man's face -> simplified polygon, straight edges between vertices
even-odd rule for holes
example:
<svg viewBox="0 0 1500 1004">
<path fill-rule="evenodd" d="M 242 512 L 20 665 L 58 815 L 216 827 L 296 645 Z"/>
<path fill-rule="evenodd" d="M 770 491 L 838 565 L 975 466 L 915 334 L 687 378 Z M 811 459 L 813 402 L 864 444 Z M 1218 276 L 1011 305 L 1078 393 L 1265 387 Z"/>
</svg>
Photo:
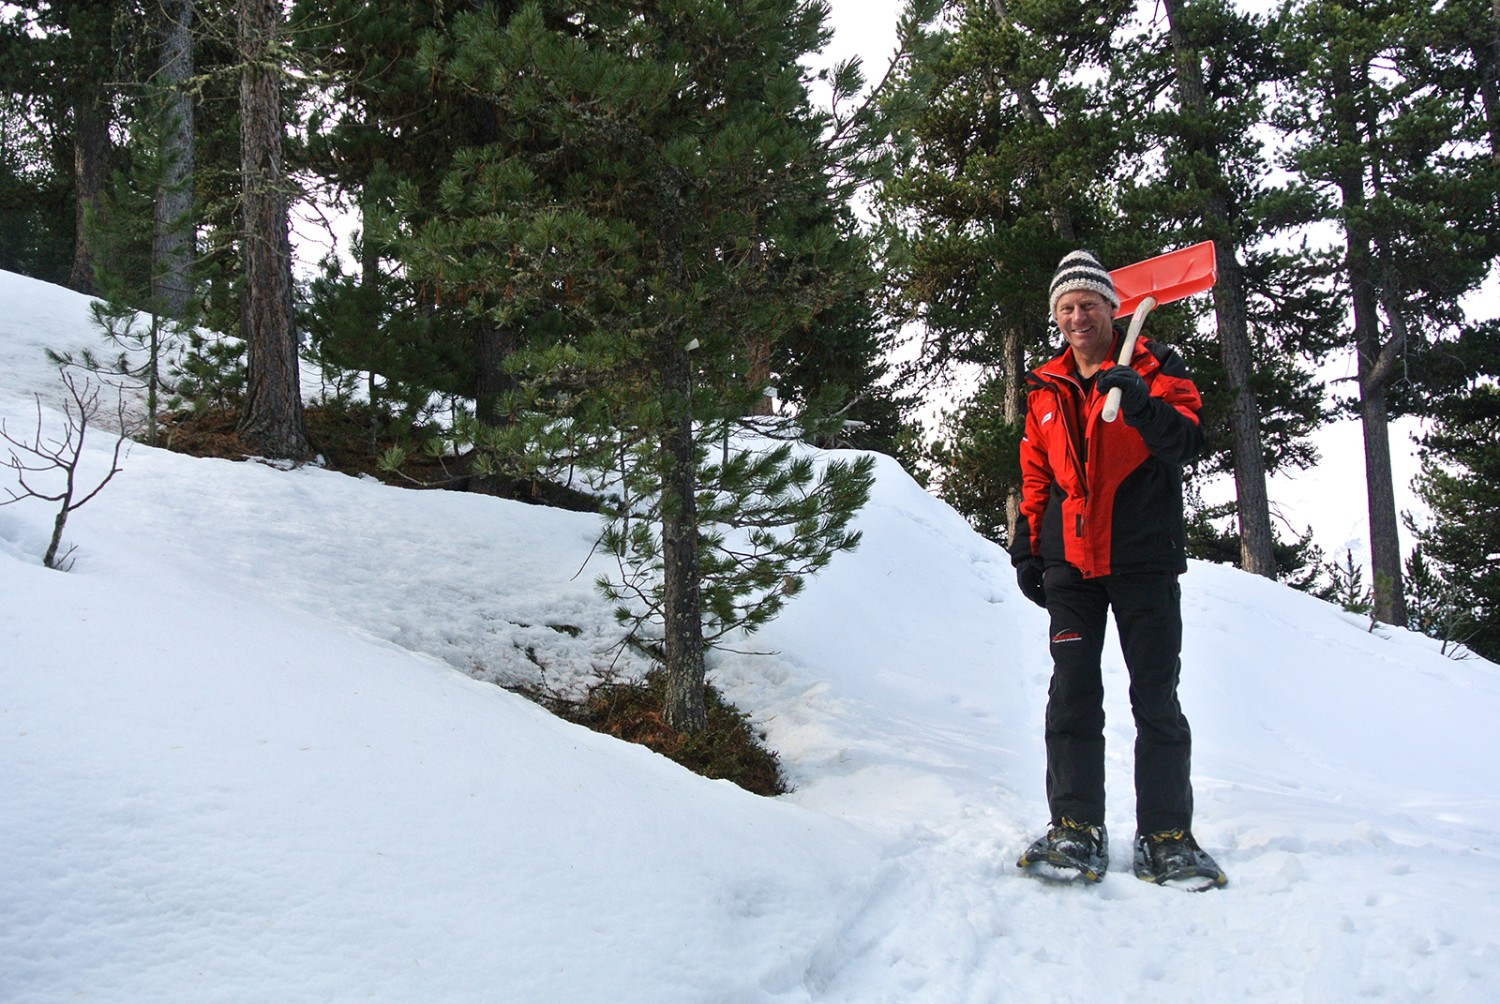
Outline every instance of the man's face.
<svg viewBox="0 0 1500 1004">
<path fill-rule="evenodd" d="M 1112 323 L 1114 315 L 1113 307 L 1098 293 L 1088 290 L 1078 290 L 1062 294 L 1056 304 L 1054 319 L 1075 356 L 1080 362 L 1092 365 L 1102 363 L 1108 355 L 1113 341 Z"/>
</svg>

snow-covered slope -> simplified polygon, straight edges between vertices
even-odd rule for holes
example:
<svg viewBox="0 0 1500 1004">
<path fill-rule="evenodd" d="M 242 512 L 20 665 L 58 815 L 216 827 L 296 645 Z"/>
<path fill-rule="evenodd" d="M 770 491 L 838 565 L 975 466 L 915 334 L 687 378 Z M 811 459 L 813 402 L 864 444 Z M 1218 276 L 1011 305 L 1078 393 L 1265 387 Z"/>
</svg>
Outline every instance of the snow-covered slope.
<svg viewBox="0 0 1500 1004">
<path fill-rule="evenodd" d="M 1044 616 L 1016 592 L 1005 556 L 884 460 L 858 552 L 838 558 L 773 625 L 714 658 L 715 680 L 768 731 L 798 789 L 774 801 L 696 777 L 645 751 L 563 724 L 480 678 L 578 678 L 614 662 L 611 612 L 592 590 L 595 518 L 472 496 L 407 491 L 317 470 L 198 460 L 133 446 L 120 476 L 68 522 L 77 565 L 66 574 L 39 566 L 53 512 L 33 499 L 0 510 L 0 1001 L 990 1002 L 1062 996 L 1104 1001 L 1167 997 L 1222 1000 L 1484 999 L 1500 973 L 1500 800 L 1495 786 L 1500 670 L 1488 662 L 1447 660 L 1428 639 L 1368 624 L 1282 586 L 1202 563 L 1185 578 L 1184 704 L 1194 725 L 1199 837 L 1232 873 L 1228 889 L 1196 897 L 1148 886 L 1118 872 L 1090 889 L 1051 888 L 1018 876 L 1013 858 L 1044 821 L 1040 725 L 1048 674 Z M 57 382 L 41 351 L 94 344 L 82 298 L 0 272 L 0 416 L 19 437 L 59 421 Z M 1109 651 L 1111 829 L 1118 862 L 1131 838 L 1130 725 L 1118 655 Z M 93 470 L 106 463 L 104 436 L 88 446 Z"/>
</svg>

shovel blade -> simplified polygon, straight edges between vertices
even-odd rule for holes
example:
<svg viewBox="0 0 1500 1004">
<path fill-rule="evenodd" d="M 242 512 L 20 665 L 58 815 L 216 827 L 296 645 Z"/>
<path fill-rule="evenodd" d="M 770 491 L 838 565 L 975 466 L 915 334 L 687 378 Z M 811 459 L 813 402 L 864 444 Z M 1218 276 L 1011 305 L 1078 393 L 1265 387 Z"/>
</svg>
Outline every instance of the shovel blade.
<svg viewBox="0 0 1500 1004">
<path fill-rule="evenodd" d="M 1110 271 L 1121 304 L 1116 317 L 1132 315 L 1144 297 L 1153 296 L 1159 306 L 1211 288 L 1216 280 L 1216 261 L 1213 241 L 1207 241 Z"/>
</svg>

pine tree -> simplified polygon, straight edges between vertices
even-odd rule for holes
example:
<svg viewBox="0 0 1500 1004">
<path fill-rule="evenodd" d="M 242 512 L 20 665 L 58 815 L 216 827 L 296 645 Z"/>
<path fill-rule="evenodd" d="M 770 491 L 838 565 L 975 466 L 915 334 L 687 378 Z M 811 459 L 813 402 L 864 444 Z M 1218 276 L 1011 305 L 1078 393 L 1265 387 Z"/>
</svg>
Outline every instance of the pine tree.
<svg viewBox="0 0 1500 1004">
<path fill-rule="evenodd" d="M 1364 569 L 1353 560 L 1352 550 L 1347 549 L 1343 563 L 1331 562 L 1325 566 L 1326 582 L 1313 592 L 1321 598 L 1337 604 L 1348 612 L 1358 614 L 1370 614 L 1373 604 L 1373 592 L 1364 583 Z"/>
<path fill-rule="evenodd" d="M 1122 205 L 1135 226 L 1147 225 L 1168 247 L 1213 240 L 1217 250 L 1217 278 L 1212 293 L 1218 351 L 1194 354 L 1194 375 L 1206 398 L 1202 418 L 1215 454 L 1200 467 L 1206 473 L 1226 469 L 1234 476 L 1236 503 L 1224 513 L 1236 517 L 1239 532 L 1234 564 L 1273 579 L 1278 574 L 1278 543 L 1271 524 L 1266 478 L 1269 468 L 1298 461 L 1311 452 L 1305 438 L 1322 411 L 1311 377 L 1296 364 L 1298 344 L 1277 343 L 1251 316 L 1256 281 L 1275 260 L 1258 250 L 1268 234 L 1267 153 L 1260 138 L 1267 86 L 1275 81 L 1277 68 L 1261 38 L 1261 21 L 1220 0 L 1168 0 L 1140 39 L 1119 49 L 1113 71 L 1117 118 L 1135 158 L 1151 164 L 1121 193 Z"/>
<path fill-rule="evenodd" d="M 116 167 L 97 200 L 97 210 L 87 215 L 86 237 L 95 250 L 94 289 L 102 302 L 93 305 L 94 317 L 112 343 L 126 350 L 110 366 L 115 372 L 139 381 L 146 396 L 146 442 L 156 445 L 158 411 L 172 388 L 170 359 L 187 343 L 196 314 L 196 245 L 193 203 L 192 19 L 195 5 L 189 0 L 149 4 L 143 13 L 152 23 L 138 34 L 156 53 L 142 56 L 143 79 L 119 83 L 118 117 L 129 124 L 129 133 L 115 151 Z"/>
<path fill-rule="evenodd" d="M 168 358 L 187 332 L 182 323 L 189 305 L 173 292 L 169 302 L 160 278 L 163 265 L 155 252 L 160 231 L 155 228 L 160 194 L 175 172 L 163 155 L 158 121 L 149 116 L 138 118 L 132 139 L 117 152 L 120 165 L 98 197 L 99 212 L 89 214 L 86 222 L 89 245 L 97 251 L 93 286 L 98 298 L 90 308 L 108 343 L 121 351 L 114 359 L 102 360 L 87 350 L 77 362 L 89 369 L 111 372 L 137 383 L 145 391 L 147 444 L 157 445 L 157 417 L 164 396 L 171 392 Z M 184 283 L 192 283 L 191 272 L 180 275 Z"/>
<path fill-rule="evenodd" d="M 271 458 L 300 460 L 313 455 L 305 425 L 300 388 L 298 344 L 294 321 L 288 213 L 287 173 L 283 157 L 283 113 L 280 82 L 284 65 L 280 39 L 284 14 L 280 0 L 250 0 L 239 6 L 241 160 L 244 279 L 241 332 L 247 347 L 247 394 L 239 428 L 248 441 Z"/>
<path fill-rule="evenodd" d="M 1458 57 L 1446 66 L 1447 85 L 1478 105 L 1474 110 L 1481 124 L 1482 141 L 1488 145 L 1492 160 L 1500 165 L 1500 7 L 1491 0 L 1450 0 L 1432 13 L 1439 22 L 1442 35 L 1449 40 Z"/>
<path fill-rule="evenodd" d="M 1422 545 L 1418 544 L 1409 555 L 1404 567 L 1404 583 L 1407 590 L 1408 627 L 1441 641 L 1443 653 L 1460 657 L 1469 651 L 1467 646 L 1475 633 L 1476 623 L 1473 609 L 1466 604 L 1460 593 L 1445 581 L 1425 555 Z"/>
<path fill-rule="evenodd" d="M 1431 513 L 1430 524 L 1415 529 L 1424 555 L 1451 592 L 1453 606 L 1472 618 L 1472 633 L 1462 639 L 1472 650 L 1494 661 L 1500 661 L 1500 567 L 1494 557 L 1500 553 L 1500 442 L 1494 433 L 1500 418 L 1500 392 L 1494 383 L 1500 363 L 1500 320 L 1492 320 L 1468 327 L 1452 350 L 1450 380 L 1459 386 L 1440 397 L 1431 428 L 1422 438 L 1422 467 L 1414 488 Z"/>
<path fill-rule="evenodd" d="M 814 565 L 855 542 L 846 525 L 868 489 L 869 463 L 832 465 L 818 478 L 788 450 L 756 457 L 730 442 L 728 424 L 752 412 L 765 387 L 750 377 L 760 346 L 773 347 L 840 299 L 851 278 L 832 255 L 840 239 L 828 216 L 830 163 L 798 59 L 821 43 L 821 9 L 784 0 L 755 4 L 696 0 L 644 5 L 596 4 L 585 22 L 554 23 L 543 6 L 529 3 L 511 18 L 491 6 L 456 19 L 451 38 L 433 34 L 424 39 L 424 64 L 447 85 L 463 88 L 495 135 L 491 144 L 459 150 L 430 216 L 409 191 L 406 206 L 416 221 L 404 255 L 414 280 L 462 302 L 496 328 L 527 335 L 508 366 L 519 387 L 508 399 L 520 435 L 541 435 L 561 427 L 585 469 L 621 471 L 613 543 L 628 553 L 626 564 L 660 578 L 621 582 L 616 594 L 639 596 L 660 620 L 670 726 L 689 733 L 703 727 L 706 625 L 737 618 L 741 585 L 720 589 L 713 576 L 734 573 L 760 598 L 796 586 L 796 566 L 788 579 L 771 574 L 785 562 L 760 560 L 783 538 L 769 515 L 735 531 L 710 525 L 728 515 L 724 499 L 763 498 L 774 513 L 803 495 L 815 495 L 817 513 L 792 510 L 791 538 Z M 715 564 L 726 547 L 740 555 Z"/>
<path fill-rule="evenodd" d="M 89 219 L 101 212 L 100 199 L 113 168 L 115 113 L 120 82 L 139 78 L 134 63 L 141 49 L 131 31 L 139 25 L 127 0 L 99 0 L 95 2 L 41 0 L 18 10 L 9 4 L 3 9 L 5 70 L 0 70 L 10 92 L 47 116 L 54 166 L 69 177 L 69 199 L 73 213 L 73 249 L 67 284 L 79 292 L 93 293 L 97 251 L 89 242 Z"/>
<path fill-rule="evenodd" d="M 889 361 L 894 341 L 890 322 L 878 309 L 883 280 L 874 267 L 872 249 L 847 206 L 836 205 L 836 194 L 824 209 L 811 215 L 806 226 L 830 228 L 836 239 L 828 251 L 834 268 L 848 277 L 839 298 L 817 311 L 807 325 L 795 326 L 770 344 L 763 371 L 750 368 L 750 389 L 763 392 L 759 414 L 774 415 L 773 402 L 779 402 L 783 411 L 808 412 L 837 418 L 823 441 L 830 445 L 878 451 L 911 465 L 910 444 L 916 438 L 908 416 L 916 404 L 910 389 L 895 386 Z"/>
<path fill-rule="evenodd" d="M 447 74 L 430 72 L 433 64 L 456 58 L 453 24 L 476 9 L 503 21 L 520 8 L 518 0 L 482 4 L 442 5 L 403 0 L 375 4 L 302 0 L 294 5 L 295 45 L 308 64 L 317 66 L 336 100 L 313 111 L 307 127 L 306 161 L 361 218 L 358 272 L 347 279 L 333 272 L 314 288 L 310 309 L 315 347 L 324 330 L 342 333 L 323 356 L 368 372 L 376 406 L 387 393 L 397 400 L 421 387 L 472 401 L 481 423 L 497 428 L 510 422 L 502 398 L 514 388 L 507 361 L 531 335 L 523 325 L 501 323 L 463 291 L 433 283 L 414 284 L 399 259 L 398 233 L 423 227 L 462 151 L 487 147 L 502 137 L 490 101 Z M 551 30 L 577 35 L 587 30 L 569 7 L 544 3 L 543 18 Z M 384 305 L 362 328 L 352 316 L 336 316 L 356 300 Z M 356 285 L 366 291 L 356 297 L 349 292 Z M 394 211 L 399 191 L 402 210 Z"/>
<path fill-rule="evenodd" d="M 28 157 L 18 173 L 0 168 L 0 178 L 15 177 L 19 206 L 0 205 L 0 212 L 27 225 L 27 238 L 5 244 L 26 260 L 49 260 L 47 277 L 110 297 L 162 319 L 193 320 L 188 305 L 196 284 L 209 283 L 209 294 L 190 305 L 210 310 L 199 320 L 232 338 L 241 331 L 238 261 L 251 244 L 241 241 L 241 153 L 238 126 L 236 30 L 224 31 L 224 4 L 184 0 L 112 0 L 100 3 L 46 2 L 0 10 L 0 88 L 17 110 L 26 139 L 15 148 Z M 71 214 L 67 270 L 57 268 L 57 225 L 63 213 Z M 156 171 L 155 191 L 124 190 Z M 138 244 L 143 225 L 156 228 L 144 246 Z M 138 280 L 149 275 L 152 288 L 142 293 Z M 198 257 L 199 238 L 210 253 Z"/>
<path fill-rule="evenodd" d="M 1098 77 L 1108 61 L 1114 35 L 1133 5 L 1113 1 L 1084 9 L 1066 0 L 1011 5 L 1001 0 L 951 0 L 943 5 L 934 40 L 901 70 L 901 91 L 920 111 L 903 125 L 902 158 L 877 199 L 887 239 L 887 266 L 896 291 L 894 313 L 919 321 L 924 332 L 917 371 L 907 378 L 926 382 L 956 366 L 979 366 L 999 374 L 970 430 L 992 429 L 1004 440 L 1014 440 L 1023 418 L 1025 368 L 1053 342 L 1044 293 L 1058 259 L 1080 245 L 1094 247 L 1107 263 L 1124 263 L 1142 255 L 1145 245 L 1128 230 L 1113 228 L 1110 194 L 1119 171 L 1117 138 Z M 955 458 L 979 447 L 973 440 L 943 454 Z M 1018 512 L 1013 494 L 1006 507 L 1012 522 Z M 997 403 L 1005 420 L 997 425 L 990 416 Z"/>
<path fill-rule="evenodd" d="M 310 120 L 309 162 L 359 209 L 367 224 L 359 238 L 360 274 L 345 277 L 333 269 L 312 285 L 307 332 L 321 359 L 368 372 L 372 399 L 424 386 L 474 399 L 482 422 L 501 427 L 512 419 L 499 402 L 512 383 L 505 361 L 539 332 L 519 324 L 500 326 L 451 284 L 437 297 L 434 285 L 407 282 L 408 271 L 392 263 L 391 199 L 398 189 L 404 191 L 402 227 L 417 227 L 460 150 L 493 144 L 499 136 L 483 97 L 476 97 L 449 76 L 426 71 L 431 61 L 455 58 L 453 24 L 462 10 L 423 4 L 308 3 L 295 5 L 296 45 L 310 64 L 318 66 L 340 100 Z M 747 344 L 755 409 L 769 414 L 774 400 L 765 394 L 770 383 L 778 401 L 798 409 L 816 399 L 816 410 L 839 411 L 846 421 L 836 441 L 896 450 L 904 439 L 903 404 L 889 387 L 882 358 L 890 335 L 871 305 L 880 282 L 851 213 L 833 199 L 806 225 L 834 229 L 839 236 L 833 254 L 847 258 L 851 272 L 863 270 L 863 288 L 819 311 L 811 323 L 770 345 Z M 567 8 L 542 6 L 548 28 L 582 38 L 594 29 L 569 17 Z M 870 116 L 849 113 L 835 128 L 852 143 Z M 515 490 L 492 471 L 477 482 L 501 491 Z M 501 20 L 512 15 L 518 3 L 487 5 Z M 386 305 L 377 315 L 351 308 L 368 302 Z M 840 171 L 834 184 L 849 185 L 858 180 Z M 419 43 L 429 47 L 422 65 L 416 60 Z"/>
<path fill-rule="evenodd" d="M 159 353 L 169 314 L 184 320 L 191 288 L 192 237 L 191 202 L 191 120 L 167 115 L 166 106 L 183 104 L 191 65 L 184 25 L 166 25 L 167 13 L 160 5 L 46 3 L 10 26 L 21 30 L 2 39 L 7 50 L 38 76 L 28 92 L 16 93 L 20 78 L 4 76 L 29 124 L 37 113 L 55 116 L 40 127 L 52 149 L 68 145 L 65 136 L 81 122 L 107 122 L 109 143 L 90 143 L 90 153 L 75 155 L 79 172 L 67 197 L 77 218 L 67 279 L 109 302 L 95 305 L 95 314 L 113 343 L 144 352 L 145 363 L 127 362 L 125 354 L 104 364 L 87 351 L 80 363 L 140 378 L 147 395 L 147 438 L 154 443 L 156 410 L 163 379 Z M 99 108 L 80 118 L 76 105 L 84 93 Z M 173 275 L 170 306 L 158 280 Z M 49 87 L 68 97 L 67 103 L 48 99 Z M 33 208 L 24 218 L 42 220 Z M 162 265 L 162 256 L 171 252 L 171 265 Z M 84 267 L 90 269 L 87 283 L 80 279 Z M 70 144 L 80 150 L 80 134 Z M 86 173 L 88 185 L 77 182 Z"/>
<path fill-rule="evenodd" d="M 1344 244 L 1336 278 L 1351 308 L 1351 323 L 1342 336 L 1358 363 L 1358 411 L 1363 428 L 1376 618 L 1404 625 L 1406 617 L 1389 442 L 1389 420 L 1408 406 L 1410 366 L 1442 331 L 1457 324 L 1460 297 L 1481 282 L 1495 253 L 1497 177 L 1488 154 L 1470 145 L 1477 120 L 1462 93 L 1444 85 L 1454 52 L 1430 6 L 1413 0 L 1311 0 L 1286 9 L 1279 19 L 1282 51 L 1296 73 L 1277 117 L 1289 140 L 1283 161 L 1318 206 L 1303 222 L 1325 220 L 1337 224 Z"/>
<path fill-rule="evenodd" d="M 66 283 L 71 267 L 75 226 L 72 199 L 72 158 L 64 139 L 66 118 L 54 63 L 48 49 L 56 49 L 56 41 L 33 28 L 33 17 L 14 7 L 0 10 L 0 268 L 59 284 Z"/>
</svg>

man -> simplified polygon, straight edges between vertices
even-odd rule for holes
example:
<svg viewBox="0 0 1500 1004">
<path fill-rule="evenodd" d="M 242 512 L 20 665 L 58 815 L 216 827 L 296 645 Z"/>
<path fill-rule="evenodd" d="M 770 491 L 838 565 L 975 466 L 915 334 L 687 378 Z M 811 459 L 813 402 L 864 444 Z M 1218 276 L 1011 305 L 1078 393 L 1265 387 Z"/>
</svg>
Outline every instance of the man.
<svg viewBox="0 0 1500 1004">
<path fill-rule="evenodd" d="M 1178 353 L 1141 337 L 1128 364 L 1115 364 L 1123 336 L 1112 324 L 1120 303 L 1108 271 L 1086 250 L 1064 257 L 1050 286 L 1050 311 L 1067 344 L 1060 354 L 1030 374 L 1025 434 L 1021 445 L 1022 491 L 1020 515 L 1010 548 L 1022 593 L 1049 611 L 1053 674 L 1046 713 L 1047 793 L 1052 825 L 1017 862 L 1023 867 L 1055 866 L 1098 882 L 1109 864 L 1105 819 L 1102 652 L 1108 612 L 1113 611 L 1128 672 L 1135 725 L 1136 874 L 1154 881 L 1174 881 L 1196 875 L 1222 886 L 1223 875 L 1192 838 L 1191 733 L 1177 697 L 1181 635 L 1179 576 L 1186 568 L 1181 466 L 1201 453 L 1200 398 Z M 1120 420 L 1106 424 L 1100 414 L 1110 389 L 1121 391 Z"/>
</svg>

